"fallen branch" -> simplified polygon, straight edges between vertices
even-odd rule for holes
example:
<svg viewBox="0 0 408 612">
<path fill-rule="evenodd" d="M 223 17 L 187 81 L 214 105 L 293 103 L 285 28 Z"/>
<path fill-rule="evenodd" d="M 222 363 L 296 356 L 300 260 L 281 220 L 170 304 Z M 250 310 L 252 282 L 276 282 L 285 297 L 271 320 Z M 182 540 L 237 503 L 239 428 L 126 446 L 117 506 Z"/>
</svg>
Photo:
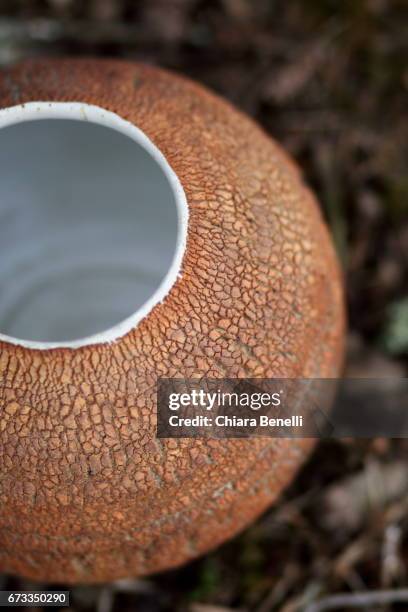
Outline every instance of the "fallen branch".
<svg viewBox="0 0 408 612">
<path fill-rule="evenodd" d="M 371 607 L 377 605 L 384 605 L 399 602 L 408 602 L 408 589 L 394 589 L 392 590 L 381 590 L 366 592 L 347 593 L 334 595 L 325 597 L 313 603 L 306 608 L 304 612 L 323 612 L 329 610 L 360 607 Z"/>
</svg>

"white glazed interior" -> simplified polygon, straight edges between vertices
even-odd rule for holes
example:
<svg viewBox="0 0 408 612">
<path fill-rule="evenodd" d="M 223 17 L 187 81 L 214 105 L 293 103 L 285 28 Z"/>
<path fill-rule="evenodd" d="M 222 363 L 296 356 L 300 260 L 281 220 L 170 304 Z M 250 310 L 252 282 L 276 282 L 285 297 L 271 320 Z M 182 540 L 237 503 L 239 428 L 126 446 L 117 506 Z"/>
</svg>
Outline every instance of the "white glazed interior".
<svg viewBox="0 0 408 612">
<path fill-rule="evenodd" d="M 184 191 L 177 177 L 160 151 L 141 130 L 118 116 L 99 107 L 76 102 L 68 103 L 34 102 L 0 110 L 0 340 L 37 349 L 64 347 L 76 348 L 85 345 L 115 341 L 132 329 L 166 296 L 179 274 L 186 243 L 188 212 Z"/>
</svg>

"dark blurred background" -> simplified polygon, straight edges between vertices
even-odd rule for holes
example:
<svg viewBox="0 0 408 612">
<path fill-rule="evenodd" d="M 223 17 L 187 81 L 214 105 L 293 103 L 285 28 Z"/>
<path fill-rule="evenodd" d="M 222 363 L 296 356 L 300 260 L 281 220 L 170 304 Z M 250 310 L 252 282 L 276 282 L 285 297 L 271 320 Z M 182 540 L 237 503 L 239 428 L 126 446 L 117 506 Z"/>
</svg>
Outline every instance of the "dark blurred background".
<svg viewBox="0 0 408 612">
<path fill-rule="evenodd" d="M 89 55 L 132 59 L 171 68 L 204 83 L 250 114 L 298 160 L 308 181 L 316 191 L 342 261 L 346 281 L 349 317 L 347 375 L 407 377 L 408 355 L 408 130 L 407 109 L 408 79 L 408 3 L 404 0 L 146 0 L 0 0 L 0 66 L 36 55 Z M 71 610 L 107 612 L 187 610 L 191 612 L 214 612 L 222 610 L 299 611 L 317 612 L 328 609 L 330 594 L 369 591 L 373 598 L 364 609 L 377 611 L 408 610 L 408 601 L 396 603 L 396 592 L 408 584 L 408 445 L 406 440 L 323 441 L 283 499 L 242 535 L 206 557 L 182 569 L 144 580 L 130 580 L 100 587 L 77 587 L 72 590 Z M 0 588 L 31 588 L 30 582 L 0 575 Z M 380 604 L 378 591 L 391 591 L 389 604 Z"/>
</svg>

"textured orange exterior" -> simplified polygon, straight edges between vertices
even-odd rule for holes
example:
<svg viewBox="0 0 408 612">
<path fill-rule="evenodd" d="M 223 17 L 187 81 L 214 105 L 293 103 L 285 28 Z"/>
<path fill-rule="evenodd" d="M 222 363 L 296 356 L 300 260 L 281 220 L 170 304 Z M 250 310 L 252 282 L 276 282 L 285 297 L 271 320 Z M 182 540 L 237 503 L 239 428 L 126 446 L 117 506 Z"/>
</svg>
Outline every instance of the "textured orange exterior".
<svg viewBox="0 0 408 612">
<path fill-rule="evenodd" d="M 156 377 L 293 377 L 329 377 L 338 375 L 342 358 L 344 318 L 340 275 L 332 245 L 315 200 L 286 154 L 252 121 L 204 88 L 165 71 L 133 63 L 91 60 L 34 60 L 0 73 L 0 107 L 35 101 L 82 101 L 112 110 L 141 128 L 163 152 L 184 186 L 190 211 L 189 237 L 181 276 L 169 294 L 135 329 L 114 344 L 38 351 L 0 343 L 0 570 L 43 580 L 70 582 L 102 581 L 130 575 L 140 575 L 176 566 L 206 551 L 230 537 L 259 515 L 291 480 L 312 446 L 312 441 L 295 439 L 188 440 L 155 439 Z"/>
</svg>

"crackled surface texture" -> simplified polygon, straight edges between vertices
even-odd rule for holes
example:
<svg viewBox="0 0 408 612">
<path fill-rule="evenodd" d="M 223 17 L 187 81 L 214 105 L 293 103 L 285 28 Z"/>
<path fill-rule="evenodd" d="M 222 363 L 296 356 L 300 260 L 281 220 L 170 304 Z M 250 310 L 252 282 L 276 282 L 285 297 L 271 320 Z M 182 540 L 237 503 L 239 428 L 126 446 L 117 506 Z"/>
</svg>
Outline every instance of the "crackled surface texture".
<svg viewBox="0 0 408 612">
<path fill-rule="evenodd" d="M 197 85 L 163 71 L 129 63 L 89 61 L 40 61 L 3 71 L 0 76 L 1 108 L 35 100 L 83 101 L 106 108 L 137 124 L 160 148 L 179 177 L 186 193 L 190 212 L 189 241 L 183 264 L 183 274 L 164 301 L 134 330 L 115 344 L 43 351 L 28 350 L 3 343 L 0 348 L 0 570 L 46 580 L 91 581 L 143 574 L 174 566 L 192 558 L 233 535 L 268 506 L 292 478 L 312 445 L 310 441 L 275 439 L 212 441 L 155 439 L 155 384 L 158 376 L 177 377 L 210 376 L 214 377 L 331 376 L 338 374 L 342 355 L 343 313 L 341 285 L 334 252 L 316 204 L 288 157 L 251 121 Z"/>
</svg>

